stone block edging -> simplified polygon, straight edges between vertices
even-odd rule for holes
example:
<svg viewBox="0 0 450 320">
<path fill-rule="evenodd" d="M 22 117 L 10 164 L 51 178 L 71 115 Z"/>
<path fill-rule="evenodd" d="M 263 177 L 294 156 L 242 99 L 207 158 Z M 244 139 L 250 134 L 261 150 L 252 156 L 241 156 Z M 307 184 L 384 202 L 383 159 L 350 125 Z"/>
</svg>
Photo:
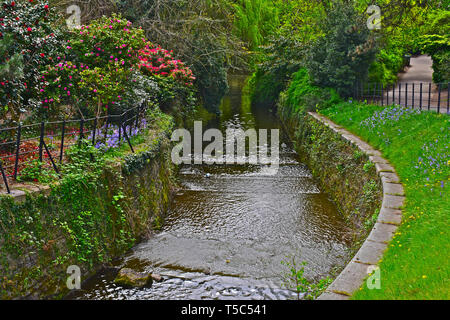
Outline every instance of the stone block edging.
<svg viewBox="0 0 450 320">
<path fill-rule="evenodd" d="M 403 186 L 394 168 L 387 160 L 383 158 L 381 152 L 373 148 L 367 143 L 327 118 L 314 112 L 309 112 L 308 114 L 341 136 L 342 139 L 356 146 L 362 151 L 369 156 L 369 160 L 375 164 L 376 171 L 382 182 L 383 194 L 383 199 L 377 221 L 374 226 L 369 235 L 357 253 L 327 289 L 318 298 L 318 300 L 347 300 L 362 286 L 370 271 L 377 266 L 402 220 L 402 211 L 405 201 L 405 195 Z"/>
</svg>

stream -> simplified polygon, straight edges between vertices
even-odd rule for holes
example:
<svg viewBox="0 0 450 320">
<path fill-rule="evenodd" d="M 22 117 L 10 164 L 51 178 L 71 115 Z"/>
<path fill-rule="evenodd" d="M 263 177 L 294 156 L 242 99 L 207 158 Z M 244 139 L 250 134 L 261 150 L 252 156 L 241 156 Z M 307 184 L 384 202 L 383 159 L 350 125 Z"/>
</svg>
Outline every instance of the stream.
<svg viewBox="0 0 450 320">
<path fill-rule="evenodd" d="M 115 271 L 104 271 L 85 282 L 82 289 L 72 298 L 79 299 L 149 299 L 155 300 L 186 299 L 296 299 L 296 292 L 285 287 L 288 268 L 280 262 L 290 260 L 293 255 L 297 262 L 306 261 L 305 276 L 309 279 L 317 279 L 327 276 L 336 268 L 344 265 L 348 257 L 348 249 L 351 245 L 350 231 L 332 203 L 315 182 L 308 168 L 298 161 L 297 155 L 289 145 L 288 138 L 280 131 L 280 160 L 278 172 L 268 165 L 243 164 L 239 165 L 182 165 L 179 174 L 181 188 L 174 198 L 171 210 L 167 215 L 161 230 L 148 240 L 137 245 L 119 261 L 118 267 L 129 267 L 139 271 L 146 271 L 161 274 L 163 282 L 154 282 L 151 288 L 137 289 L 127 289 L 114 284 Z M 205 127 L 221 129 L 224 133 L 227 128 L 278 129 L 280 125 L 275 115 L 267 109 L 257 106 L 251 106 L 249 97 L 241 91 L 246 77 L 234 76 L 230 78 L 230 89 L 220 107 L 221 115 L 210 121 Z"/>
</svg>

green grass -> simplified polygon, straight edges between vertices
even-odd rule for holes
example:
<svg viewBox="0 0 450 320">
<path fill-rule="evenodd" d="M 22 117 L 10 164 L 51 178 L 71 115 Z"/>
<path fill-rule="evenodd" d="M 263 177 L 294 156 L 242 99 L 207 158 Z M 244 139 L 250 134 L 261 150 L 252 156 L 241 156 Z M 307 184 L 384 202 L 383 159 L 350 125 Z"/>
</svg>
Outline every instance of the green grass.
<svg viewBox="0 0 450 320">
<path fill-rule="evenodd" d="M 449 266 L 450 245 L 449 228 L 450 206 L 450 116 L 427 112 L 417 113 L 396 107 L 382 107 L 345 102 L 321 111 L 321 113 L 360 137 L 382 152 L 395 168 L 405 188 L 406 202 L 403 212 L 403 221 L 380 262 L 381 278 L 381 289 L 369 290 L 365 285 L 353 295 L 353 299 L 450 299 Z"/>
</svg>

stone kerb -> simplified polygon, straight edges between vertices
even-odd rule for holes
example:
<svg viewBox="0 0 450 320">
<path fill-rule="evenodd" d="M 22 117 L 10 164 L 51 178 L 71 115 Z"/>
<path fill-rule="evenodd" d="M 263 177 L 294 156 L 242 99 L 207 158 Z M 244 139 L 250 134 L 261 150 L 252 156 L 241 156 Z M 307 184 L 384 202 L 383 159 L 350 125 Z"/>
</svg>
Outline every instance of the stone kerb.
<svg viewBox="0 0 450 320">
<path fill-rule="evenodd" d="M 322 295 L 317 298 L 320 300 L 348 300 L 356 290 L 360 288 L 369 274 L 382 258 L 383 254 L 401 222 L 402 218 L 402 212 L 401 208 L 404 206 L 405 198 L 404 189 L 394 168 L 387 160 L 383 158 L 381 152 L 374 149 L 367 143 L 327 118 L 314 112 L 309 112 L 309 115 L 325 125 L 338 134 L 345 140 L 355 145 L 362 151 L 369 156 L 369 158 L 375 165 L 376 170 L 382 182 L 383 192 L 383 199 L 378 219 L 369 235 L 357 253 L 333 282 Z"/>
</svg>

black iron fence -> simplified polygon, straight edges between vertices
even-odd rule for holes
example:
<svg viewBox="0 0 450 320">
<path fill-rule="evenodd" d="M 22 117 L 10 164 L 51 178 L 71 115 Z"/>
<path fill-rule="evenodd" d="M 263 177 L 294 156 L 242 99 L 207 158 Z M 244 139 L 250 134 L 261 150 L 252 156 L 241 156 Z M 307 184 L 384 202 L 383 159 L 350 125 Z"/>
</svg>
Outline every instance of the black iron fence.
<svg viewBox="0 0 450 320">
<path fill-rule="evenodd" d="M 7 139 L 0 139 L 0 164 L 1 180 L 7 192 L 10 193 L 9 179 L 17 180 L 21 171 L 34 161 L 38 161 L 44 165 L 51 166 L 58 176 L 60 174 L 60 167 L 64 160 L 64 151 L 76 144 L 82 145 L 83 141 L 90 143 L 97 148 L 105 150 L 119 146 L 126 142 L 134 154 L 134 150 L 130 139 L 148 126 L 145 113 L 149 105 L 145 102 L 127 110 L 121 114 L 95 117 L 94 118 L 44 122 L 5 128 L 0 128 L 0 137 L 11 137 Z"/>
<path fill-rule="evenodd" d="M 409 108 L 432 111 L 450 113 L 450 104 L 449 100 L 450 94 L 450 83 L 443 83 L 435 84 L 431 83 L 405 82 L 401 82 L 397 84 L 385 87 L 379 83 L 357 83 L 355 87 L 354 98 L 360 101 L 366 101 L 369 103 L 381 105 L 389 105 L 394 104 L 403 106 Z"/>
</svg>

